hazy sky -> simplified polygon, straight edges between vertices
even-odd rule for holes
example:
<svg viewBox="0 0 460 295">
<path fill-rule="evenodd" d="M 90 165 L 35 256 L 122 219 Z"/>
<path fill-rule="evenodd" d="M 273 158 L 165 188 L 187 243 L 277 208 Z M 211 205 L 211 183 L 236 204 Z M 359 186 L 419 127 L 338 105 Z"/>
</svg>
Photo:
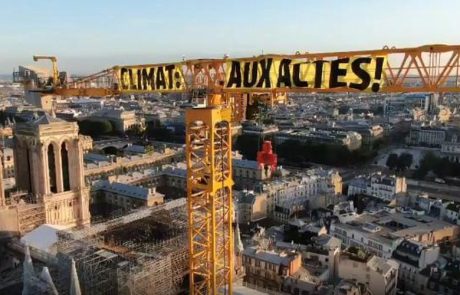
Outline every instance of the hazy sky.
<svg viewBox="0 0 460 295">
<path fill-rule="evenodd" d="M 32 54 L 58 55 L 60 69 L 75 73 L 91 73 L 118 64 L 149 63 L 164 61 L 178 61 L 182 58 L 221 57 L 226 53 L 232 57 L 270 53 L 293 53 L 298 50 L 311 52 L 359 49 L 377 49 L 385 45 L 403 47 L 427 44 L 460 44 L 460 0 L 389 0 L 293 1 L 211 0 L 207 1 L 193 0 L 138 1 L 134 0 L 117 1 L 87 0 L 70 1 L 34 0 L 18 0 L 14 1 L 0 0 L 0 73 L 9 73 L 20 64 L 32 64 Z"/>
</svg>

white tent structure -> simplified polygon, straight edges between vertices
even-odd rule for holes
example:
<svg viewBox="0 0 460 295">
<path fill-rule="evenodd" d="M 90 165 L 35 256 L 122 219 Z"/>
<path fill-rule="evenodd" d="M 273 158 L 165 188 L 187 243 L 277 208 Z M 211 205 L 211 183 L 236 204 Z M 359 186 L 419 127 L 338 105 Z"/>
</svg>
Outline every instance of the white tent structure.
<svg viewBox="0 0 460 295">
<path fill-rule="evenodd" d="M 29 247 L 34 248 L 52 255 L 55 255 L 57 250 L 56 247 L 58 239 L 57 232 L 66 228 L 67 227 L 57 225 L 43 224 L 32 231 L 26 234 L 21 238 L 21 242 Z"/>
</svg>

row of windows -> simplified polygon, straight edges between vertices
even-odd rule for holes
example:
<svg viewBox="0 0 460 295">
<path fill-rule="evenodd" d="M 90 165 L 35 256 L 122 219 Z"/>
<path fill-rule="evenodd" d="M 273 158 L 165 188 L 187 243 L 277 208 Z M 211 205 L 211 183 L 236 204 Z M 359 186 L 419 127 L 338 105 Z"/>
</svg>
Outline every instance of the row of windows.
<svg viewBox="0 0 460 295">
<path fill-rule="evenodd" d="M 244 255 L 243 257 L 243 261 L 246 265 L 247 264 L 251 265 L 254 260 L 254 262 L 255 266 L 260 268 L 261 267 L 262 267 L 267 270 L 273 271 L 277 271 L 277 265 L 269 262 L 258 260 L 260 259 L 255 259 Z"/>
<path fill-rule="evenodd" d="M 137 207 L 139 204 L 139 202 L 125 197 L 114 195 L 107 195 L 108 202 L 114 204 L 121 206 L 128 207 Z"/>
<path fill-rule="evenodd" d="M 248 179 L 249 177 L 256 178 L 257 176 L 256 171 L 251 171 L 243 169 L 234 169 L 235 173 L 235 176 L 247 177 Z"/>
</svg>

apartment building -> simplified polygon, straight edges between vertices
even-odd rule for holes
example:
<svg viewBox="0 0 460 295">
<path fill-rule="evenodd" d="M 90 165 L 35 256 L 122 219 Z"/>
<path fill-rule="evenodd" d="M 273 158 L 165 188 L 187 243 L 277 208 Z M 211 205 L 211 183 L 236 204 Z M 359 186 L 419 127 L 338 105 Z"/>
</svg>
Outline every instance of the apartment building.
<svg viewBox="0 0 460 295">
<path fill-rule="evenodd" d="M 437 262 L 432 264 L 428 266 L 419 273 L 418 280 L 419 287 L 420 293 L 428 295 L 448 294 L 451 295 L 458 294 L 460 287 L 460 280 L 459 276 L 460 270 L 460 260 L 456 260 L 448 257 L 443 257 L 443 261 L 446 263 L 442 263 Z"/>
<path fill-rule="evenodd" d="M 429 265 L 435 262 L 439 259 L 440 249 L 438 245 L 432 245 L 409 240 L 403 240 L 394 251 L 392 258 L 398 262 L 400 266 L 399 271 L 399 286 L 406 289 L 416 292 L 423 292 L 424 290 L 423 283 L 420 282 L 419 272 L 421 271 Z"/>
<path fill-rule="evenodd" d="M 335 237 L 339 238 L 345 246 L 360 246 L 379 257 L 387 258 L 391 258 L 393 252 L 403 239 L 407 239 L 428 244 L 433 244 L 454 239 L 458 234 L 459 230 L 459 226 L 448 223 L 429 216 L 420 216 L 398 213 L 391 213 L 384 211 L 380 211 L 375 213 L 364 213 L 349 223 L 332 223 L 330 229 L 330 233 Z"/>
<path fill-rule="evenodd" d="M 267 195 L 264 193 L 256 193 L 253 191 L 234 191 L 234 197 L 237 201 L 237 209 L 238 223 L 242 224 L 246 224 L 251 222 L 255 222 L 267 218 Z"/>
<path fill-rule="evenodd" d="M 381 125 L 369 123 L 368 121 L 362 120 L 355 120 L 353 121 L 336 121 L 331 123 L 329 129 L 330 130 L 352 131 L 360 134 L 362 138 L 362 144 L 370 144 L 375 141 L 383 137 L 384 133 L 384 129 Z"/>
<path fill-rule="evenodd" d="M 353 280 L 359 283 L 366 285 L 373 294 L 380 294 L 385 295 L 396 294 L 398 271 L 399 266 L 397 262 L 391 259 L 388 260 L 366 253 L 355 247 L 351 247 L 340 255 L 338 267 L 338 274 L 340 278 L 348 280 Z"/>
<path fill-rule="evenodd" d="M 451 162 L 460 162 L 460 142 L 459 135 L 457 134 L 449 134 L 447 140 L 441 144 L 441 152 L 443 156 L 448 158 Z"/>
<path fill-rule="evenodd" d="M 146 188 L 134 185 L 106 181 L 104 180 L 95 183 L 92 187 L 92 194 L 102 197 L 105 203 L 115 205 L 125 210 L 129 210 L 147 206 L 147 207 L 160 205 L 164 203 L 164 195 L 156 191 L 155 188 Z"/>
<path fill-rule="evenodd" d="M 233 159 L 232 163 L 233 165 L 233 177 L 239 179 L 246 179 L 252 181 L 260 181 L 268 179 L 272 176 L 271 169 L 265 169 L 259 165 L 256 161 L 241 159 Z"/>
<path fill-rule="evenodd" d="M 460 226 L 460 203 L 454 202 L 450 202 L 446 207 L 446 216 L 445 214 L 446 219 L 455 224 L 459 224 Z"/>
<path fill-rule="evenodd" d="M 263 192 L 267 194 L 268 214 L 273 216 L 276 205 L 295 199 L 298 203 L 302 197 L 305 203 L 315 201 L 313 196 L 318 196 L 321 194 L 334 196 L 341 193 L 342 189 L 342 179 L 338 172 L 334 170 L 312 169 L 304 173 L 293 176 L 262 183 L 256 187 L 256 192 Z"/>
<path fill-rule="evenodd" d="M 385 201 L 389 201 L 393 200 L 396 196 L 396 194 L 403 193 L 407 192 L 407 187 L 406 178 L 393 175 L 385 175 L 379 172 L 368 176 L 360 176 L 351 180 L 348 187 L 348 196 L 359 194 L 363 194 L 375 197 L 381 199 Z"/>
<path fill-rule="evenodd" d="M 295 140 L 301 142 L 307 143 L 328 144 L 333 144 L 340 145 L 344 146 L 350 150 L 355 150 L 360 148 L 362 143 L 362 137 L 358 132 L 353 131 L 330 130 L 311 127 L 307 129 L 297 130 L 287 130 L 278 132 L 274 135 L 277 143 L 281 143 L 288 140 Z"/>
<path fill-rule="evenodd" d="M 244 281 L 250 284 L 274 291 L 281 291 L 285 279 L 294 274 L 300 269 L 302 262 L 301 256 L 299 253 L 291 252 L 276 252 L 272 250 L 262 250 L 255 247 L 248 247 L 243 251 L 242 258 L 242 263 L 245 270 L 245 274 Z"/>
<path fill-rule="evenodd" d="M 94 113 L 89 116 L 89 118 L 102 119 L 111 121 L 113 125 L 115 130 L 120 132 L 124 132 L 134 127 L 134 126 L 138 126 L 145 129 L 145 119 L 136 115 L 135 111 L 126 111 L 122 109 L 110 109 L 106 108 L 108 109 L 103 109 Z"/>
<path fill-rule="evenodd" d="M 409 145 L 424 146 L 436 147 L 440 147 L 446 140 L 447 129 L 443 127 L 431 126 L 416 125 L 412 125 L 410 129 L 410 133 L 406 140 Z"/>
<path fill-rule="evenodd" d="M 331 225 L 330 230 L 331 235 L 341 240 L 343 245 L 347 247 L 354 246 L 362 247 L 368 252 L 380 257 L 387 258 L 385 259 L 391 258 L 392 253 L 400 242 L 400 238 L 392 236 L 387 232 L 383 231 L 381 227 L 371 223 L 367 224 L 360 224 L 353 222 L 351 223 L 335 223 Z"/>
</svg>

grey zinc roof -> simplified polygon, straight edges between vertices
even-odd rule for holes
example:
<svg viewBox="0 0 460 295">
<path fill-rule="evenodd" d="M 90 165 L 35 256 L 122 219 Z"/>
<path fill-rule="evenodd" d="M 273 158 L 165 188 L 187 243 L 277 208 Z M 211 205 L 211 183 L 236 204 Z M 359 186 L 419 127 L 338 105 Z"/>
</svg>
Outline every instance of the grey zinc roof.
<svg viewBox="0 0 460 295">
<path fill-rule="evenodd" d="M 273 251 L 258 250 L 258 249 L 254 247 L 249 247 L 251 248 L 246 248 L 243 253 L 244 255 L 255 258 L 259 260 L 260 260 L 278 265 L 288 266 L 292 258 L 291 256 L 281 256 L 280 253 L 277 253 Z"/>
<path fill-rule="evenodd" d="M 124 150 L 126 152 L 138 153 L 140 154 L 145 152 L 145 147 L 140 145 L 129 145 L 131 146 L 127 146 Z"/>
<path fill-rule="evenodd" d="M 353 186 L 365 189 L 369 183 L 368 179 L 367 179 L 363 177 L 359 177 L 352 179 L 349 184 L 349 186 Z"/>
<path fill-rule="evenodd" d="M 256 169 L 258 168 L 258 164 L 257 161 L 248 160 L 234 159 L 233 160 L 233 165 L 234 167 L 247 168 L 252 169 Z"/>
<path fill-rule="evenodd" d="M 43 125 L 58 122 L 65 122 L 64 120 L 54 117 L 47 113 L 45 113 L 45 114 L 35 120 L 31 122 L 33 126 L 34 125 Z"/>
<path fill-rule="evenodd" d="M 256 196 L 252 193 L 247 192 L 247 193 L 242 192 L 239 197 L 238 200 L 239 203 L 248 204 L 253 204 L 255 202 Z"/>
<path fill-rule="evenodd" d="M 87 153 L 83 155 L 85 163 L 86 162 L 91 162 L 95 163 L 100 162 L 109 161 L 109 159 L 106 155 L 91 153 Z"/>
<path fill-rule="evenodd" d="M 99 189 L 100 189 L 111 192 L 124 195 L 130 197 L 143 200 L 147 200 L 147 199 L 149 195 L 149 189 L 138 186 L 120 183 L 115 182 L 113 183 L 107 182 L 109 181 L 104 181 L 100 187 L 99 185 Z"/>
<path fill-rule="evenodd" d="M 388 273 L 388 272 L 395 266 L 389 263 L 383 258 L 375 256 L 374 256 L 368 261 L 367 266 L 370 268 L 375 271 L 380 272 L 384 274 Z"/>
<path fill-rule="evenodd" d="M 413 241 L 405 240 L 398 245 L 398 246 L 396 250 L 399 252 L 410 254 L 414 256 L 418 257 L 421 255 L 421 251 L 424 247 L 424 246 Z"/>
</svg>

